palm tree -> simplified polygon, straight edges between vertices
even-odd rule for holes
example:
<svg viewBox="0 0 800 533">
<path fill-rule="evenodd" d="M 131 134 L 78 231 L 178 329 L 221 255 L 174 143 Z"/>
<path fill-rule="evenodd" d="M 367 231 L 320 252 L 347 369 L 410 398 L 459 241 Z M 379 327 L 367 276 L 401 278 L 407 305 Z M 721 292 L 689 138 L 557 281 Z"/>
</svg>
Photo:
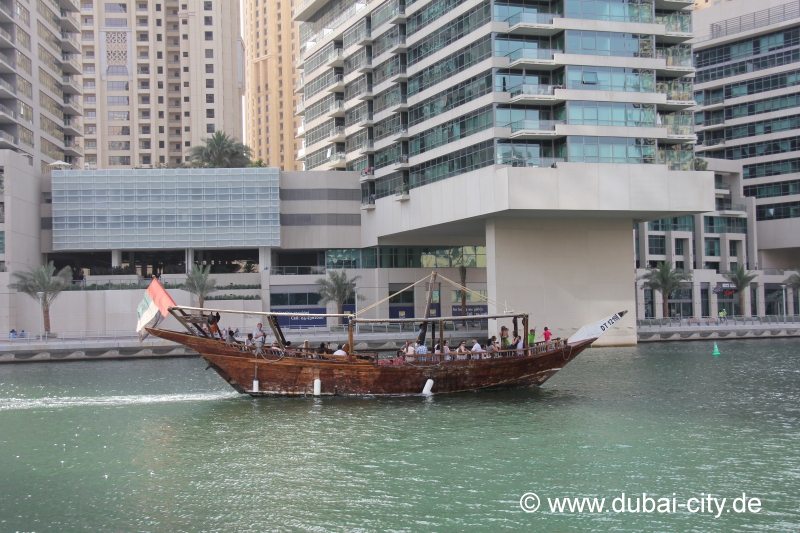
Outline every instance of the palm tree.
<svg viewBox="0 0 800 533">
<path fill-rule="evenodd" d="M 188 159 L 192 166 L 214 168 L 239 168 L 246 167 L 251 161 L 250 157 L 252 149 L 221 131 L 217 131 L 211 137 L 203 139 L 204 145 L 192 147 L 189 151 Z"/>
<path fill-rule="evenodd" d="M 51 261 L 47 265 L 31 267 L 28 272 L 15 272 L 11 275 L 17 280 L 8 286 L 40 302 L 44 321 L 44 329 L 46 334 L 50 332 L 50 307 L 52 303 L 62 290 L 70 284 L 72 279 L 72 269 L 68 266 L 55 273 L 55 264 Z M 38 293 L 42 293 L 41 300 Z"/>
<path fill-rule="evenodd" d="M 346 269 L 339 272 L 328 270 L 328 278 L 319 278 L 315 282 L 318 287 L 317 291 L 321 297 L 320 304 L 324 305 L 330 302 L 337 303 L 337 314 L 343 314 L 343 306 L 348 299 L 354 297 L 355 293 L 354 287 L 356 282 L 361 276 L 356 276 L 348 280 Z M 343 322 L 339 316 L 339 324 Z"/>
<path fill-rule="evenodd" d="M 205 267 L 194 264 L 187 276 L 187 278 L 184 286 L 187 291 L 197 296 L 199 300 L 199 307 L 204 307 L 205 299 L 210 293 L 217 291 L 216 285 L 217 279 L 209 279 L 211 265 Z"/>
<path fill-rule="evenodd" d="M 252 161 L 246 166 L 251 167 L 257 167 L 261 168 L 263 167 L 267 167 L 267 165 L 264 161 L 263 158 L 259 158 L 258 160 Z"/>
<path fill-rule="evenodd" d="M 667 263 L 659 262 L 657 266 L 649 268 L 647 273 L 637 278 L 644 281 L 644 287 L 660 292 L 663 297 L 663 317 L 669 317 L 669 296 L 675 291 L 681 288 L 683 283 L 692 280 L 692 275 L 680 269 L 673 269 L 671 263 Z"/>
<path fill-rule="evenodd" d="M 723 273 L 723 277 L 734 285 L 738 294 L 739 304 L 739 310 L 742 315 L 748 315 L 745 313 L 744 300 L 745 292 L 750 283 L 758 276 L 754 271 L 749 271 L 743 266 L 738 266 L 733 270 Z"/>
</svg>

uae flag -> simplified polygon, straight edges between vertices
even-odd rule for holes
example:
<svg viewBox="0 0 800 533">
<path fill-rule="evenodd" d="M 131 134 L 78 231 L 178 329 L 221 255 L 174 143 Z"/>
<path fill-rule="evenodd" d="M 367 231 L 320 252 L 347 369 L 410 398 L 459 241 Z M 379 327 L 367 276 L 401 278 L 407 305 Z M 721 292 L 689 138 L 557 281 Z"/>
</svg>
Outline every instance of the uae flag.
<svg viewBox="0 0 800 533">
<path fill-rule="evenodd" d="M 137 331 L 139 335 L 140 342 L 150 335 L 145 328 L 148 327 L 155 328 L 168 314 L 168 308 L 177 305 L 156 278 L 153 279 L 146 292 L 144 298 L 138 307 L 137 312 L 138 316 Z"/>
</svg>

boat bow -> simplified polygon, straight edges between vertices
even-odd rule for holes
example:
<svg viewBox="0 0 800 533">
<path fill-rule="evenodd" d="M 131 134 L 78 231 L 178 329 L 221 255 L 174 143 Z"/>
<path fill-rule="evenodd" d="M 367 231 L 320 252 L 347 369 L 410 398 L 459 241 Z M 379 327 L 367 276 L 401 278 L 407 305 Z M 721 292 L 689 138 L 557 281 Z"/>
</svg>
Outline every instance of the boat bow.
<svg viewBox="0 0 800 533">
<path fill-rule="evenodd" d="M 593 342 L 609 330 L 627 314 L 627 311 L 621 311 L 593 324 L 584 326 L 577 332 L 568 339 L 567 344 L 570 346 L 575 346 L 581 344 Z"/>
</svg>

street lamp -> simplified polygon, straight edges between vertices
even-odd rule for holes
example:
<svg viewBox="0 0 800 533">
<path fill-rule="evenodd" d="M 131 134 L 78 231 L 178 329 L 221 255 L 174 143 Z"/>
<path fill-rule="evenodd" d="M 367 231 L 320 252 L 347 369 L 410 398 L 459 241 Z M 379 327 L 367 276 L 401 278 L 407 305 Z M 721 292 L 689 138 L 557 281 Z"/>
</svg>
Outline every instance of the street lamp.
<svg viewBox="0 0 800 533">
<path fill-rule="evenodd" d="M 786 303 L 787 293 L 786 288 L 787 290 L 787 285 L 785 284 L 781 284 L 783 300 L 783 307 L 784 323 L 786 323 Z"/>
<path fill-rule="evenodd" d="M 40 340 L 44 339 L 43 338 L 44 332 L 44 317 L 43 313 L 44 311 L 43 300 L 44 292 L 36 292 L 37 296 L 39 300 L 40 306 Z"/>
</svg>

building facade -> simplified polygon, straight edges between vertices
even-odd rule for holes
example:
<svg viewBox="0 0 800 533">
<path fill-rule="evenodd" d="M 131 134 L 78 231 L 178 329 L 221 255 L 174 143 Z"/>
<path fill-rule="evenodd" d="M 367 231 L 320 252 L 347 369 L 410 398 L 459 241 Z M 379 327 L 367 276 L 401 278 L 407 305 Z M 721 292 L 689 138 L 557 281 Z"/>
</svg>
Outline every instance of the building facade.
<svg viewBox="0 0 800 533">
<path fill-rule="evenodd" d="M 294 93 L 300 76 L 294 64 L 299 53 L 297 28 L 292 19 L 293 0 L 244 0 L 244 18 L 246 42 L 246 74 L 247 78 L 245 98 L 247 143 L 253 150 L 253 159 L 262 159 L 267 166 L 273 166 L 285 170 L 294 170 L 303 166 L 295 160 L 299 142 L 294 133 L 300 121 L 295 118 L 294 111 L 299 97 Z"/>
<path fill-rule="evenodd" d="M 558 324 L 564 335 L 598 315 L 636 307 L 631 228 L 635 222 L 706 211 L 713 206 L 712 174 L 695 170 L 693 119 L 691 32 L 691 1 L 640 1 L 627 3 L 571 0 L 546 2 L 432 0 L 371 2 L 308 0 L 294 10 L 299 23 L 304 98 L 297 111 L 305 119 L 297 135 L 305 140 L 299 156 L 307 170 L 345 169 L 362 173 L 362 240 L 369 245 L 445 242 L 486 245 L 488 295 L 504 306 L 490 305 L 488 310 L 502 312 L 505 305 L 532 311 L 533 323 Z M 635 343 L 633 313 L 606 343 Z M 602 272 L 602 279 L 592 280 L 586 269 Z"/>
<path fill-rule="evenodd" d="M 694 23 L 698 36 L 694 45 L 695 68 L 695 126 L 698 137 L 696 152 L 715 174 L 715 210 L 695 216 L 653 221 L 637 225 L 637 265 L 641 274 L 644 268 L 666 260 L 693 273 L 693 283 L 674 296 L 669 313 L 675 317 L 715 316 L 724 308 L 729 315 L 772 315 L 795 314 L 799 309 L 797 295 L 789 295 L 784 309 L 784 282 L 800 265 L 800 242 L 797 238 L 800 218 L 796 137 L 800 94 L 795 79 L 800 73 L 800 2 L 769 1 L 756 6 L 744 0 L 729 0 L 694 13 Z M 745 308 L 740 310 L 738 296 L 722 288 L 726 280 L 723 274 L 742 265 L 758 275 L 745 295 Z M 640 281 L 638 291 L 640 316 L 661 317 L 661 296 L 643 288 Z"/>
<path fill-rule="evenodd" d="M 182 165 L 186 159 L 188 150 L 216 131 L 222 131 L 238 139 L 242 138 L 241 100 L 244 88 L 243 46 L 240 31 L 239 3 L 219 0 L 126 0 L 121 2 L 83 1 L 80 14 L 81 44 L 84 56 L 82 65 L 85 119 L 85 164 L 91 169 Z"/>
</svg>

